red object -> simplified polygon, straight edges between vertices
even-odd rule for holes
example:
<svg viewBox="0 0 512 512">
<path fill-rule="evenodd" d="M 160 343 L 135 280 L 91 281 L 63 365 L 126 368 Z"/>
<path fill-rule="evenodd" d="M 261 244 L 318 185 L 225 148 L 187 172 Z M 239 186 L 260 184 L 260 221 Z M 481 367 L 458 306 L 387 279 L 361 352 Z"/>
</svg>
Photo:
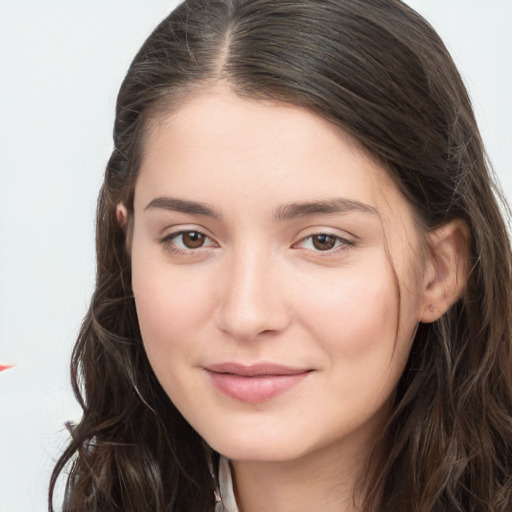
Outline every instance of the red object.
<svg viewBox="0 0 512 512">
<path fill-rule="evenodd" d="M 16 365 L 6 365 L 0 364 L 0 373 L 4 371 L 14 367 Z"/>
</svg>

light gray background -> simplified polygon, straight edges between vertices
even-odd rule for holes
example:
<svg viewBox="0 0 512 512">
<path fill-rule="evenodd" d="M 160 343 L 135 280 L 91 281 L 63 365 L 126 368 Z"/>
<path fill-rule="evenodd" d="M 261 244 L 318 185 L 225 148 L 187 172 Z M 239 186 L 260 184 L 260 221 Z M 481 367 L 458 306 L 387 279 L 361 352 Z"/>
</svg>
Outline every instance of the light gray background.
<svg viewBox="0 0 512 512">
<path fill-rule="evenodd" d="M 94 208 L 103 170 L 110 153 L 115 96 L 129 62 L 150 31 L 177 2 L 170 0 L 0 0 L 0 363 L 17 363 L 15 368 L 0 374 L 0 512 L 46 511 L 46 487 L 54 459 L 65 442 L 64 421 L 80 417 L 71 395 L 68 377 L 69 355 L 94 284 Z M 487 148 L 508 196 L 512 198 L 512 120 L 512 33 L 512 0 L 409 0 L 437 29 L 452 52 L 470 90 Z"/>
</svg>

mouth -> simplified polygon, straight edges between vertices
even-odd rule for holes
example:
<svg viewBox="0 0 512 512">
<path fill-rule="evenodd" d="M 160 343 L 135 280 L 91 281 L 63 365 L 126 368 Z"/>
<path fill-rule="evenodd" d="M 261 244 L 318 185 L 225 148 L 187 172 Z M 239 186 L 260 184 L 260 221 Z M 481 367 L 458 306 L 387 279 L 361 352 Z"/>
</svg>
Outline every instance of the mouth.
<svg viewBox="0 0 512 512">
<path fill-rule="evenodd" d="M 226 396 L 237 401 L 248 403 L 264 402 L 290 390 L 303 381 L 314 370 L 298 368 L 269 363 L 261 363 L 248 366 L 230 362 L 208 366 L 204 368 L 211 382 L 216 389 Z"/>
</svg>

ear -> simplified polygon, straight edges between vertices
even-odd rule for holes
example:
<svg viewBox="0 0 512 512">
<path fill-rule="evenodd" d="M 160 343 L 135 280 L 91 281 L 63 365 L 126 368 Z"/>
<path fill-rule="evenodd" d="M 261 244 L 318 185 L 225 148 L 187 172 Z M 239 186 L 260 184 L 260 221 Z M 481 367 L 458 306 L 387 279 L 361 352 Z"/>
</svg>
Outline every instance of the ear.
<svg viewBox="0 0 512 512">
<path fill-rule="evenodd" d="M 468 265 L 470 248 L 470 234 L 466 223 L 460 219 L 456 219 L 436 229 L 428 235 L 429 251 L 426 268 L 423 294 L 422 313 L 420 320 L 425 323 L 433 322 L 441 317 L 464 293 L 468 276 L 469 269 Z"/>
<path fill-rule="evenodd" d="M 116 207 L 116 219 L 120 227 L 123 229 L 125 228 L 128 220 L 128 213 L 127 209 L 123 203 L 119 203 Z"/>
</svg>

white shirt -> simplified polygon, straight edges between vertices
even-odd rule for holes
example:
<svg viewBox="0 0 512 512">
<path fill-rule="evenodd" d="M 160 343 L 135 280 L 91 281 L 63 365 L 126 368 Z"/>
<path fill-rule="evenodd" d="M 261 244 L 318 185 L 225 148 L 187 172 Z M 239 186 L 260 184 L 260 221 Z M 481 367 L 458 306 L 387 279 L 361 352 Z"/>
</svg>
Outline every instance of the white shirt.
<svg viewBox="0 0 512 512">
<path fill-rule="evenodd" d="M 219 483 L 219 489 L 216 495 L 217 503 L 215 508 L 215 512 L 239 512 L 238 506 L 237 506 L 234 494 L 231 473 L 228 459 L 221 455 L 219 461 L 219 475 L 218 479 Z"/>
</svg>

